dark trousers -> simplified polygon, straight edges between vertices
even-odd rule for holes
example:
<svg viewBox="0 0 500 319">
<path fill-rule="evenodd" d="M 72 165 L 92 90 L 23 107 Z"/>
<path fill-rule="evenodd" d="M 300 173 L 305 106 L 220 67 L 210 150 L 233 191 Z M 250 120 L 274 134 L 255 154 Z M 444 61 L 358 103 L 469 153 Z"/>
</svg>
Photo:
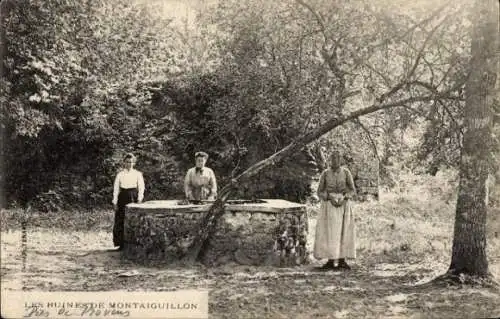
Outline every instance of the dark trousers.
<svg viewBox="0 0 500 319">
<path fill-rule="evenodd" d="M 138 196 L 136 188 L 132 188 L 128 189 L 120 188 L 120 191 L 118 197 L 117 205 L 117 209 L 115 213 L 114 225 L 113 230 L 113 240 L 114 246 L 122 246 L 124 239 L 124 219 L 125 215 L 126 205 L 130 203 L 137 202 L 137 196 Z"/>
</svg>

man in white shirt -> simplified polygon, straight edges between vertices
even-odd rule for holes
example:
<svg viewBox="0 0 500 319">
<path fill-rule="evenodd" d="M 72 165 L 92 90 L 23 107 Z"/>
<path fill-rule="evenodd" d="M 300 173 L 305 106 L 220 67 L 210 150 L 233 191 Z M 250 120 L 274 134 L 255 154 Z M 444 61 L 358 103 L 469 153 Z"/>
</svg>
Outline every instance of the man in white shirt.
<svg viewBox="0 0 500 319">
<path fill-rule="evenodd" d="M 217 195 L 217 184 L 215 175 L 212 169 L 205 166 L 206 162 L 208 158 L 208 154 L 204 152 L 196 152 L 195 157 L 195 167 L 190 168 L 186 173 L 184 185 L 186 198 L 190 200 L 198 201 L 203 200 L 215 200 Z"/>
<path fill-rule="evenodd" d="M 141 203 L 143 201 L 145 186 L 143 175 L 141 172 L 133 168 L 136 162 L 136 158 L 133 154 L 129 153 L 124 156 L 124 169 L 119 172 L 116 177 L 114 183 L 113 198 L 112 202 L 115 209 L 115 218 L 113 230 L 113 241 L 114 245 L 119 247 L 119 250 L 123 249 L 124 221 L 126 205 L 133 202 Z"/>
</svg>

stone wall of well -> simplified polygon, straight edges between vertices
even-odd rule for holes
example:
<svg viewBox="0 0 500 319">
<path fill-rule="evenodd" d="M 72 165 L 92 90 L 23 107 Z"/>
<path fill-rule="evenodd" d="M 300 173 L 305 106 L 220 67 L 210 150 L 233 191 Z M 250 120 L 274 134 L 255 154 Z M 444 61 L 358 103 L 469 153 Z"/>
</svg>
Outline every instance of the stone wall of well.
<svg viewBox="0 0 500 319">
<path fill-rule="evenodd" d="M 225 212 L 217 225 L 216 231 L 208 243 L 201 261 L 207 265 L 218 265 L 230 263 L 235 263 L 243 265 L 297 265 L 307 262 L 306 244 L 308 219 L 305 206 L 282 200 L 263 200 L 264 204 L 226 205 Z M 128 204 L 125 221 L 125 237 L 124 254 L 126 258 L 140 262 L 146 261 L 150 263 L 168 263 L 180 260 L 187 250 L 194 237 L 194 232 L 201 219 L 208 210 L 211 205 L 179 205 L 174 201 L 158 201 L 139 204 Z"/>
</svg>

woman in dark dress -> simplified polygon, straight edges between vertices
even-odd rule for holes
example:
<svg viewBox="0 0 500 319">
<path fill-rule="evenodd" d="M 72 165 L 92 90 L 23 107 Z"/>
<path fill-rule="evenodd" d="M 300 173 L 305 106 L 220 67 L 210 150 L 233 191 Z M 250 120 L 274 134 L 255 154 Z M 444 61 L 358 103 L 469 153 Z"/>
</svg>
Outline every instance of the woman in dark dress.
<svg viewBox="0 0 500 319">
<path fill-rule="evenodd" d="M 123 248 L 124 226 L 125 209 L 127 204 L 134 202 L 142 203 L 143 202 L 145 185 L 143 175 L 140 171 L 133 168 L 136 163 L 136 158 L 133 154 L 129 153 L 125 155 L 123 162 L 124 168 L 117 175 L 114 182 L 113 198 L 112 202 L 115 209 L 115 217 L 113 231 L 113 241 L 114 245 L 119 247 L 119 251 Z"/>
</svg>

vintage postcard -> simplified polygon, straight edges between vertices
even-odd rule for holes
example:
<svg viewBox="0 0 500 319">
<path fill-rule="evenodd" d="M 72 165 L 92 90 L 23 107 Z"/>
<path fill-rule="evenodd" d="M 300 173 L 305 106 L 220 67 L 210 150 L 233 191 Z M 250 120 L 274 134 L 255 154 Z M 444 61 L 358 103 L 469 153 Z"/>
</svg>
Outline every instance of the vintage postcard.
<svg viewBox="0 0 500 319">
<path fill-rule="evenodd" d="M 1 0 L 0 5 L 0 171 L 1 317 L 8 318 L 500 318 L 500 109 L 499 0 L 491 0 L 83 0 Z"/>
</svg>

